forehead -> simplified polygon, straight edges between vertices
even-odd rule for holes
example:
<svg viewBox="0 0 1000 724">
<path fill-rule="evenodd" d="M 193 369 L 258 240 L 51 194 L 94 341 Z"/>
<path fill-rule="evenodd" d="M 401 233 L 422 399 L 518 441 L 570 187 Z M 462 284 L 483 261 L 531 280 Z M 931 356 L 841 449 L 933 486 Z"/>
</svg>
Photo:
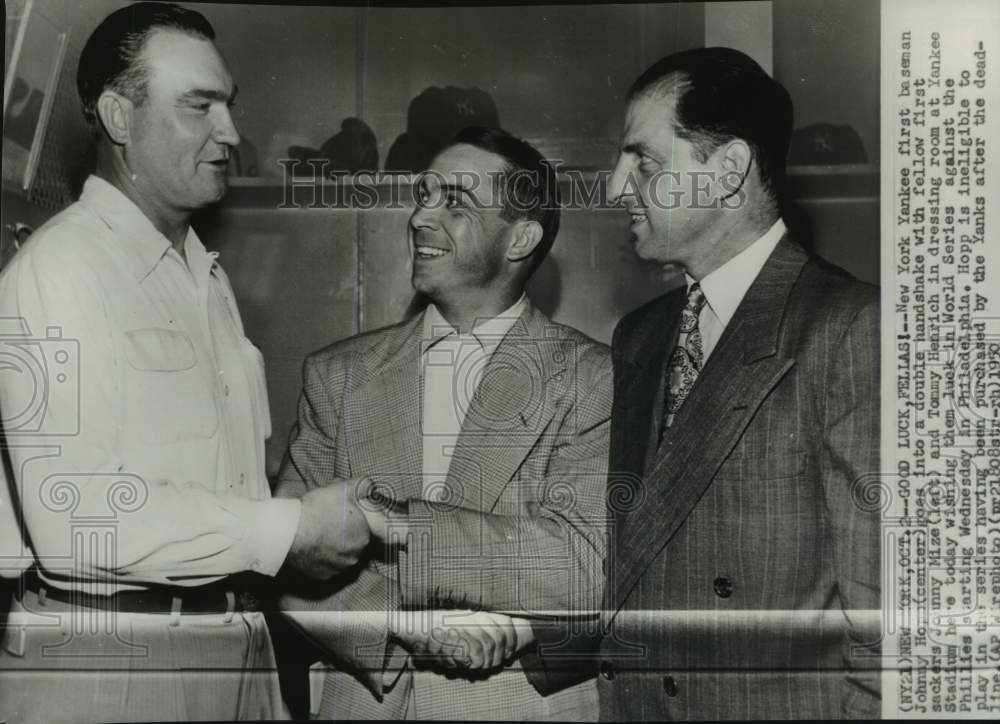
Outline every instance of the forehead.
<svg viewBox="0 0 1000 724">
<path fill-rule="evenodd" d="M 499 186 L 497 182 L 505 167 L 505 160 L 497 154 L 466 144 L 459 144 L 445 149 L 432 162 L 425 179 L 425 183 L 442 182 L 456 188 L 465 189 L 467 193 L 476 198 L 481 208 L 494 208 L 494 202 L 498 201 Z"/>
<path fill-rule="evenodd" d="M 675 142 L 674 121 L 675 115 L 676 95 L 672 93 L 649 92 L 641 94 L 630 102 L 626 111 L 625 128 L 622 141 L 622 147 L 634 144 L 644 144 L 659 149 L 668 148 Z"/>
<path fill-rule="evenodd" d="M 451 182 L 467 186 L 469 177 L 475 177 L 481 181 L 495 178 L 497 174 L 503 171 L 505 164 L 503 158 L 496 154 L 470 145 L 460 144 L 448 148 L 441 152 L 431 163 L 430 170 L 443 176 Z"/>
<path fill-rule="evenodd" d="M 182 92 L 194 89 L 219 91 L 226 94 L 232 93 L 233 79 L 223 59 L 212 41 L 170 29 L 155 30 L 145 42 L 140 56 L 149 69 L 149 83 L 151 91 Z"/>
</svg>

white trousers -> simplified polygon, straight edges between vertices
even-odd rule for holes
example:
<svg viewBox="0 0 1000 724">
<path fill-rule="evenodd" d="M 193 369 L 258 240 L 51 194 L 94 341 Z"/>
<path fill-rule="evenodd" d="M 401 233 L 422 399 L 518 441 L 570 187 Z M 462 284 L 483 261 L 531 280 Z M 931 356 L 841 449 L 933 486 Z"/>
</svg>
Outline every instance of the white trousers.
<svg viewBox="0 0 1000 724">
<path fill-rule="evenodd" d="M 31 592 L 13 603 L 0 648 L 0 720 L 12 724 L 79 724 L 98 721 L 111 722 L 285 719 L 289 716 L 281 698 L 273 651 L 264 616 L 258 612 L 221 614 L 139 614 L 79 608 L 54 600 L 41 601 Z"/>
</svg>

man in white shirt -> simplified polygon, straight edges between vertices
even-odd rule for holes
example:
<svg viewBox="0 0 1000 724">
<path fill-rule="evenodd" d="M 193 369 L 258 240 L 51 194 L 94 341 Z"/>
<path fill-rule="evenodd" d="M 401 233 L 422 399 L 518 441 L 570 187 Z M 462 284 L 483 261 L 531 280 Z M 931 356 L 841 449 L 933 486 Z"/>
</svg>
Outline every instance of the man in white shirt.
<svg viewBox="0 0 1000 724">
<path fill-rule="evenodd" d="M 551 322 L 524 296 L 525 285 L 555 239 L 559 217 L 555 172 L 532 146 L 501 131 L 469 127 L 438 155 L 417 185 L 417 205 L 409 224 L 413 287 L 431 301 L 425 312 L 407 321 L 333 344 L 306 359 L 298 422 L 280 477 L 278 495 L 299 495 L 337 476 L 368 476 L 374 483 L 373 506 L 362 506 L 378 544 L 357 576 L 289 594 L 283 604 L 323 647 L 331 665 L 318 711 L 321 718 L 363 718 L 591 720 L 597 715 L 593 681 L 544 697 L 533 687 L 539 664 L 533 644 L 535 633 L 555 629 L 559 619 L 594 617 L 603 587 L 604 498 L 611 373 L 607 349 L 573 329 Z"/>
<path fill-rule="evenodd" d="M 871 718 L 879 716 L 879 292 L 805 252 L 785 229 L 779 211 L 793 113 L 788 93 L 745 54 L 726 48 L 701 48 L 666 57 L 645 71 L 631 88 L 617 165 L 609 182 L 609 198 L 627 208 L 636 255 L 686 274 L 687 284 L 624 317 L 614 336 L 615 394 L 610 466 L 622 487 L 608 499 L 642 500 L 641 504 L 613 508 L 609 540 L 605 630 L 596 652 L 602 720 Z"/>
<path fill-rule="evenodd" d="M 264 467 L 264 442 L 271 430 L 261 354 L 245 337 L 231 288 L 221 268 L 190 227 L 191 213 L 222 198 L 226 190 L 227 160 L 240 139 L 229 112 L 237 89 L 212 40 L 215 32 L 201 15 L 172 4 L 137 3 L 110 14 L 93 33 L 81 54 L 77 83 L 85 116 L 97 139 L 97 171 L 86 182 L 80 200 L 38 230 L 0 276 L 0 313 L 8 364 L 0 373 L 0 397 L 18 504 L 35 564 L 25 574 L 0 649 L 0 718 L 8 722 L 105 721 L 271 718 L 284 715 L 266 624 L 248 592 L 254 576 L 273 576 L 286 561 L 309 576 L 325 578 L 354 564 L 370 537 L 351 482 L 335 481 L 300 500 L 271 499 Z"/>
</svg>

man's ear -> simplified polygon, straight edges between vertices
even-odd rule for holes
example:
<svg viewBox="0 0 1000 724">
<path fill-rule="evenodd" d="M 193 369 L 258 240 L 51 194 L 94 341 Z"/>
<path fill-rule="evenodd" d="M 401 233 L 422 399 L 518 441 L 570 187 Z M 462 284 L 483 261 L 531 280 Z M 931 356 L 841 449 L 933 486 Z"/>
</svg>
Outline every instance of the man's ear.
<svg viewBox="0 0 1000 724">
<path fill-rule="evenodd" d="M 510 261 L 522 261 L 532 254 L 542 239 L 543 233 L 542 226 L 536 221 L 523 219 L 516 222 L 512 230 L 512 237 L 507 248 L 506 258 Z"/>
<path fill-rule="evenodd" d="M 725 144 L 718 152 L 718 159 L 720 176 L 718 180 L 719 192 L 720 197 L 725 198 L 737 193 L 744 186 L 753 161 L 752 151 L 747 143 L 741 139 L 733 139 Z"/>
<path fill-rule="evenodd" d="M 104 129 L 111 141 L 118 145 L 124 145 L 130 138 L 131 128 L 134 116 L 134 105 L 131 100 L 113 91 L 105 90 L 97 101 L 97 114 Z"/>
</svg>

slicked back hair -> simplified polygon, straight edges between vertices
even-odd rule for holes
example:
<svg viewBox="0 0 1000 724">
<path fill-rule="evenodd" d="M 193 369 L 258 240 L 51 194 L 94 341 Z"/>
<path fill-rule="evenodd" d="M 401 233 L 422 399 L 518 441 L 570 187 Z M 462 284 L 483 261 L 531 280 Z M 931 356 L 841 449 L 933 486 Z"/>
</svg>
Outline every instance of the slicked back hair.
<svg viewBox="0 0 1000 724">
<path fill-rule="evenodd" d="M 173 30 L 208 40 L 214 40 L 215 34 L 211 24 L 199 13 L 171 3 L 139 2 L 124 7 L 108 15 L 92 33 L 81 52 L 77 73 L 77 87 L 85 120 L 95 134 L 99 133 L 100 123 L 97 114 L 97 102 L 104 90 L 110 89 L 128 98 L 138 106 L 145 101 L 148 88 L 149 71 L 140 57 L 146 41 L 157 30 Z"/>
<path fill-rule="evenodd" d="M 674 129 L 676 134 L 691 143 L 702 162 L 723 143 L 738 138 L 746 142 L 751 149 L 761 182 L 775 203 L 780 203 L 785 178 L 786 160 L 793 123 L 793 112 L 791 100 L 785 88 L 771 77 L 750 57 L 731 48 L 711 47 L 686 50 L 663 58 L 646 70 L 633 84 L 629 93 L 629 101 L 648 94 L 668 95 L 675 99 Z"/>
<path fill-rule="evenodd" d="M 543 157 L 539 151 L 525 141 L 501 129 L 472 126 L 461 130 L 447 146 L 468 145 L 501 157 L 505 164 L 500 180 L 500 191 L 502 203 L 501 218 L 509 222 L 524 219 L 538 222 L 542 229 L 542 237 L 533 253 L 529 273 L 533 273 L 543 261 L 554 243 L 560 225 L 560 204 L 556 171 L 550 162 Z"/>
</svg>

